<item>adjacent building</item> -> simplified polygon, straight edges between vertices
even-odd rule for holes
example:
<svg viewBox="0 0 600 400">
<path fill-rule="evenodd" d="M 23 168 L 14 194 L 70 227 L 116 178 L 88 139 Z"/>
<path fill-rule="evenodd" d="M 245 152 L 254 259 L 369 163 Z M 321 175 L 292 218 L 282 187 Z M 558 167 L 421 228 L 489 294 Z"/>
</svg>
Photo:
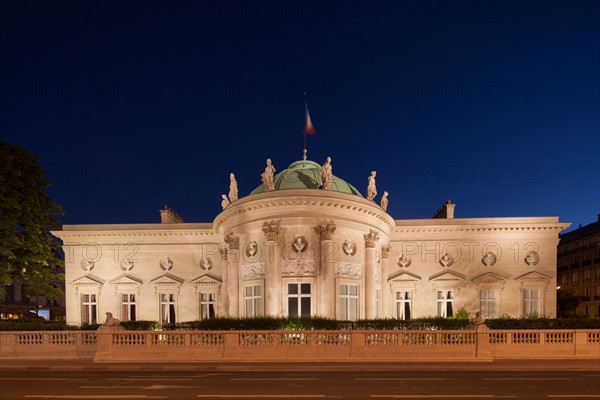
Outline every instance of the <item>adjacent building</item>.
<svg viewBox="0 0 600 400">
<path fill-rule="evenodd" d="M 565 316 L 572 315 L 583 317 L 600 317 L 600 213 L 597 221 L 564 234 L 560 235 L 560 241 L 558 247 L 558 285 L 559 297 L 567 303 L 563 312 Z"/>
<path fill-rule="evenodd" d="M 66 277 L 67 322 L 71 324 L 92 323 L 102 320 L 107 311 L 122 320 L 157 320 L 164 324 L 219 316 L 312 315 L 347 320 L 380 318 L 451 317 L 460 307 L 472 312 L 481 311 L 485 317 L 536 315 L 554 316 L 556 308 L 556 269 L 558 234 L 570 224 L 559 222 L 558 217 L 454 218 L 455 205 L 448 201 L 429 219 L 396 220 L 386 212 L 387 200 L 376 203 L 373 198 L 376 187 L 373 173 L 366 198 L 352 185 L 331 173 L 331 164 L 322 166 L 306 159 L 294 162 L 275 176 L 269 176 L 270 162 L 263 175 L 263 183 L 247 196 L 237 198 L 237 185 L 233 186 L 229 198 L 223 198 L 223 211 L 209 223 L 185 223 L 177 213 L 165 206 L 161 211 L 161 224 L 143 224 L 65 225 L 62 231 L 52 232 L 64 242 Z"/>
</svg>

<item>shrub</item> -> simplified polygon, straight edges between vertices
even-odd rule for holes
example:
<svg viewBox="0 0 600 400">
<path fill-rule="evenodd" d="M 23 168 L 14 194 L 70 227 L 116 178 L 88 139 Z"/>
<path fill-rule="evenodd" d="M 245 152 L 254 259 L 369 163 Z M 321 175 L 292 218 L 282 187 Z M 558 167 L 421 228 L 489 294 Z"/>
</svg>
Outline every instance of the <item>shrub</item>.
<svg viewBox="0 0 600 400">
<path fill-rule="evenodd" d="M 600 329 L 600 318 L 560 318 L 554 319 L 545 317 L 537 318 L 517 318 L 503 317 L 501 318 L 485 320 L 485 324 L 491 329 L 502 330 L 508 330 L 515 329 L 522 330 L 545 329 Z"/>
<path fill-rule="evenodd" d="M 159 330 L 160 324 L 156 321 L 138 320 L 140 321 L 121 321 L 120 325 L 127 330 Z"/>
<path fill-rule="evenodd" d="M 53 331 L 72 330 L 79 329 L 75 326 L 68 325 L 63 321 L 52 321 L 30 320 L 8 320 L 4 321 L 0 321 L 0 331 Z"/>
</svg>

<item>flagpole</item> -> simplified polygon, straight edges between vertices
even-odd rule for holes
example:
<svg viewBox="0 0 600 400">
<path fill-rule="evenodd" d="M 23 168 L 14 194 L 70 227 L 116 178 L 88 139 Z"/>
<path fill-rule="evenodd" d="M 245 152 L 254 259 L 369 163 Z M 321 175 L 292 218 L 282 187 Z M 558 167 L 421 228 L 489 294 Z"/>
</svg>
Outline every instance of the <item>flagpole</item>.
<svg viewBox="0 0 600 400">
<path fill-rule="evenodd" d="M 304 144 L 303 153 L 303 160 L 306 160 L 307 158 L 307 151 L 306 138 L 307 134 L 306 133 L 306 129 L 303 129 Z M 305 126 L 306 128 L 307 109 L 307 99 L 306 101 L 307 94 L 308 93 L 304 92 L 305 118 Z"/>
</svg>

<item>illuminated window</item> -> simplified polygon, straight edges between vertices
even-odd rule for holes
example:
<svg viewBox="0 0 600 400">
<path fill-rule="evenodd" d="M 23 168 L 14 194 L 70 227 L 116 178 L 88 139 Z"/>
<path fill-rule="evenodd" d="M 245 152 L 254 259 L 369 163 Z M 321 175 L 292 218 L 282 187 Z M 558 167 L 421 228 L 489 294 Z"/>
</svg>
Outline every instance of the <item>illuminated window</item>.
<svg viewBox="0 0 600 400">
<path fill-rule="evenodd" d="M 262 286 L 258 285 L 254 285 L 250 286 L 245 286 L 245 317 L 252 317 L 259 316 L 263 314 Z"/>
<path fill-rule="evenodd" d="M 408 320 L 411 319 L 412 311 L 412 295 L 410 291 L 400 291 L 396 293 L 396 318 L 404 320 Z"/>
<path fill-rule="evenodd" d="M 97 301 L 96 294 L 82 294 L 81 300 L 81 304 L 82 316 L 81 321 L 82 323 L 95 324 L 97 323 Z"/>
<path fill-rule="evenodd" d="M 200 293 L 200 314 L 199 318 L 202 320 L 203 319 L 215 318 L 216 302 L 216 293 L 210 292 L 208 293 Z"/>
<path fill-rule="evenodd" d="M 359 289 L 358 285 L 353 285 L 343 284 L 339 286 L 339 303 L 338 318 L 341 320 L 349 320 L 354 321 L 358 319 L 359 311 Z"/>
<path fill-rule="evenodd" d="M 445 317 L 451 317 L 453 314 L 453 290 L 447 290 L 445 291 L 437 291 L 437 306 L 438 316 Z"/>
<path fill-rule="evenodd" d="M 496 317 L 496 291 L 492 289 L 482 289 L 480 292 L 480 310 L 482 317 L 486 319 L 488 318 L 492 318 Z"/>
<path fill-rule="evenodd" d="M 161 324 L 172 324 L 176 322 L 176 295 L 172 293 L 160 293 L 160 320 Z"/>
<path fill-rule="evenodd" d="M 136 294 L 121 294 L 121 320 L 126 321 L 136 321 Z"/>
<path fill-rule="evenodd" d="M 536 316 L 540 314 L 540 289 L 524 288 L 523 291 L 523 316 L 527 317 Z"/>
<path fill-rule="evenodd" d="M 288 284 L 288 292 L 287 296 L 288 302 L 288 316 L 311 316 L 311 301 L 312 303 L 311 287 L 311 283 L 294 283 L 292 284 Z"/>
</svg>

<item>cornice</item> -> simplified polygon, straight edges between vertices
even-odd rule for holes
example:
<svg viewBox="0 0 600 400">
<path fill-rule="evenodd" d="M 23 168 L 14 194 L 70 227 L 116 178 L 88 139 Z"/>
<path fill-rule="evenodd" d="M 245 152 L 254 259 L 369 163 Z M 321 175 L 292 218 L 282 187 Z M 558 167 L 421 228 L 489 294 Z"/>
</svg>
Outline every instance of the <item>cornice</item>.
<svg viewBox="0 0 600 400">
<path fill-rule="evenodd" d="M 246 197 L 229 206 L 220 214 L 215 219 L 213 223 L 214 230 L 218 231 L 221 225 L 234 218 L 257 210 L 271 209 L 282 207 L 310 207 L 330 209 L 336 209 L 344 211 L 350 211 L 374 218 L 388 226 L 392 230 L 395 226 L 394 220 L 375 203 L 357 196 L 343 193 L 334 192 L 312 189 L 289 189 L 285 190 L 273 191 L 258 194 Z M 327 214 L 327 209 L 322 211 Z"/>
<path fill-rule="evenodd" d="M 529 231 L 536 232 L 540 232 L 545 231 L 558 233 L 568 227 L 571 224 L 567 223 L 529 225 L 531 224 L 500 224 L 496 225 L 483 223 L 479 226 L 475 225 L 455 225 L 449 226 L 445 225 L 437 226 L 432 225 L 428 226 L 397 226 L 392 230 L 391 234 L 424 233 L 442 233 L 465 232 L 525 232 Z"/>
<path fill-rule="evenodd" d="M 127 237 L 209 237 L 214 237 L 218 243 L 217 235 L 212 231 L 164 231 L 142 231 L 138 230 L 132 231 L 89 231 L 52 231 L 51 233 L 55 236 L 61 239 L 92 238 L 104 238 Z"/>
</svg>

